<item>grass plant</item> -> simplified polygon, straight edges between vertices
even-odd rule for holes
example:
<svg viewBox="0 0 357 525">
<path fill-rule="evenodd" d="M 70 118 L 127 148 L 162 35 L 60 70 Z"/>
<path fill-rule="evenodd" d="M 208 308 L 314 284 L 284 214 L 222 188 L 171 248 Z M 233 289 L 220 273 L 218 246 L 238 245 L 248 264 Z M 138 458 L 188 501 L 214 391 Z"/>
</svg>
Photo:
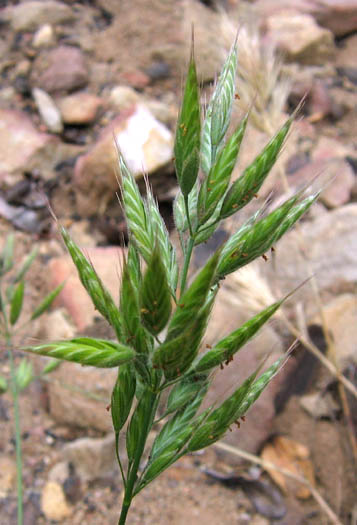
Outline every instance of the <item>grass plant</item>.
<svg viewBox="0 0 357 525">
<path fill-rule="evenodd" d="M 235 91 L 238 49 L 235 42 L 226 60 L 209 103 L 202 115 L 193 46 L 177 125 L 174 152 L 179 191 L 174 203 L 174 217 L 183 256 L 183 265 L 178 264 L 175 249 L 171 242 L 154 197 L 148 184 L 146 198 L 142 198 L 135 180 L 123 158 L 119 155 L 122 201 L 126 216 L 130 240 L 123 267 L 119 306 L 115 303 L 90 262 L 61 225 L 60 230 L 65 244 L 77 268 L 81 281 L 97 310 L 114 329 L 117 341 L 83 338 L 44 344 L 30 348 L 31 352 L 98 367 L 118 367 L 118 376 L 112 392 L 111 412 L 116 441 L 117 458 L 123 481 L 124 495 L 118 525 L 125 525 L 133 498 L 166 469 L 184 455 L 203 449 L 222 438 L 233 423 L 243 417 L 283 365 L 288 356 L 283 356 L 262 372 L 263 363 L 246 378 L 223 402 L 214 404 L 202 411 L 200 407 L 209 389 L 213 373 L 229 364 L 238 352 L 277 311 L 285 299 L 278 300 L 219 341 L 213 347 L 200 352 L 201 344 L 222 279 L 265 254 L 310 207 L 319 195 L 302 191 L 287 200 L 268 215 L 262 209 L 245 222 L 210 258 L 193 278 L 189 280 L 191 259 L 196 246 L 208 240 L 221 223 L 244 207 L 257 195 L 277 158 L 293 121 L 291 116 L 263 150 L 232 184 L 231 178 L 248 121 L 246 114 L 231 136 L 227 137 Z M 165 420 L 148 452 L 148 460 L 143 461 L 148 435 L 159 419 Z M 125 440 L 127 461 L 123 461 L 119 453 L 119 439 Z M 166 398 L 164 414 L 158 413 L 159 400 Z"/>
<path fill-rule="evenodd" d="M 36 248 L 26 257 L 22 265 L 16 266 L 14 253 L 15 237 L 11 233 L 5 241 L 3 249 L 0 255 L 0 337 L 5 344 L 10 366 L 10 379 L 0 375 L 0 394 L 4 394 L 8 389 L 11 393 L 13 402 L 15 429 L 15 442 L 17 481 L 18 510 L 17 515 L 18 525 L 23 525 L 23 487 L 22 464 L 21 425 L 19 399 L 20 395 L 36 377 L 31 362 L 26 358 L 22 358 L 16 366 L 15 362 L 13 340 L 17 334 L 47 311 L 64 286 L 58 286 L 55 290 L 48 294 L 33 312 L 25 323 L 20 322 L 25 296 L 26 280 L 27 274 L 37 254 Z M 42 370 L 39 375 L 44 376 L 56 368 L 61 362 L 52 359 Z"/>
</svg>

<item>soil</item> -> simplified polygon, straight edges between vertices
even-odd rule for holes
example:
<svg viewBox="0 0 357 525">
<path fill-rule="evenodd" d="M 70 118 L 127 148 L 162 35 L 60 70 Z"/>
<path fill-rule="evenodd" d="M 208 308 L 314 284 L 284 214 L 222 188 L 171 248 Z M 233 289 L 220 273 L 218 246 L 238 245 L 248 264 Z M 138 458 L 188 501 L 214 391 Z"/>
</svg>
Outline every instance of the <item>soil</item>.
<svg viewBox="0 0 357 525">
<path fill-rule="evenodd" d="M 188 524 L 223 525 L 239 524 L 320 525 L 331 523 L 325 513 L 312 497 L 305 500 L 298 500 L 289 489 L 283 496 L 284 517 L 273 519 L 278 502 L 259 504 L 261 497 L 249 490 L 250 483 L 257 480 L 263 481 L 273 490 L 278 490 L 266 473 L 247 462 L 240 467 L 231 467 L 228 454 L 223 455 L 218 448 L 212 447 L 203 453 L 185 457 L 164 473 L 134 500 L 128 524 L 153 525 L 184 525 Z M 105 88 L 105 84 L 127 82 L 127 73 L 141 71 L 150 66 L 154 52 L 166 43 L 179 42 L 180 1 L 174 10 L 163 1 L 155 0 L 155 9 L 145 0 L 136 0 L 134 10 L 130 0 L 123 0 L 117 8 L 115 0 L 92 2 L 65 2 L 83 12 L 83 17 L 74 25 L 62 29 L 62 43 L 74 43 L 93 49 L 90 55 L 97 75 L 91 78 L 89 90 L 94 93 Z M 307 447 L 316 477 L 317 489 L 345 525 L 356 524 L 356 470 L 345 421 L 341 409 L 334 419 L 315 420 L 300 407 L 298 396 L 290 399 L 274 422 L 273 434 L 290 437 Z M 64 444 L 83 436 L 101 437 L 99 432 L 58 425 L 48 414 L 46 383 L 34 381 L 21 397 L 21 421 L 23 442 L 25 525 L 43 525 L 51 523 L 41 512 L 40 496 L 50 470 L 61 458 L 60 451 Z M 72 510 L 71 517 L 61 520 L 62 525 L 113 525 L 117 523 L 122 494 L 118 471 L 87 483 L 79 480 L 74 473 L 67 481 L 65 493 Z M 20 261 L 35 243 L 40 249 L 40 256 L 30 271 L 25 304 L 25 316 L 48 290 L 43 268 L 49 258 L 64 251 L 52 226 L 38 234 L 16 232 L 16 259 Z M 72 165 L 62 167 L 50 193 L 54 208 L 62 222 L 80 220 L 73 210 L 74 197 L 71 187 Z M 7 393 L 0 397 L 0 455 L 14 458 L 13 417 L 11 396 Z M 170 76 L 143 87 L 145 95 L 160 99 L 170 90 L 179 99 L 181 87 L 181 72 L 172 62 Z M 355 135 L 355 124 L 347 114 L 336 126 L 327 119 L 318 123 L 319 131 L 334 138 L 342 134 L 347 143 L 352 143 Z M 107 209 L 106 216 L 93 218 L 98 244 L 109 244 L 118 234 L 111 236 L 113 220 L 120 221 L 117 207 Z M 16 490 L 12 491 L 4 497 L 0 496 L 0 525 L 16 525 Z M 99 128 L 99 123 L 87 129 L 72 129 L 74 140 L 86 142 L 96 136 Z M 160 204 L 168 224 L 172 224 L 170 197 L 165 199 L 166 192 L 159 183 L 163 197 Z M 17 349 L 33 336 L 31 327 L 14 341 Z M 0 373 L 8 374 L 8 360 L 5 350 L 0 353 Z M 15 229 L 6 221 L 0 218 L 0 232 L 2 238 Z M 14 34 L 8 29 L 2 29 L 2 38 L 9 43 L 24 36 Z M 238 482 L 229 487 L 221 475 L 240 477 Z M 30 104 L 26 96 L 17 98 L 17 107 L 23 109 Z M 124 65 L 115 60 L 117 49 L 127 58 Z M 98 42 L 93 48 L 92 23 L 96 26 Z M 24 48 L 15 51 L 17 61 L 23 57 Z M 113 22 L 108 14 L 111 9 L 117 12 Z M 16 349 L 16 359 L 20 359 L 22 353 Z M 217 475 L 207 475 L 206 470 L 214 471 Z M 353 93 L 357 102 L 357 89 Z M 140 21 L 135 17 L 140 11 Z"/>
</svg>

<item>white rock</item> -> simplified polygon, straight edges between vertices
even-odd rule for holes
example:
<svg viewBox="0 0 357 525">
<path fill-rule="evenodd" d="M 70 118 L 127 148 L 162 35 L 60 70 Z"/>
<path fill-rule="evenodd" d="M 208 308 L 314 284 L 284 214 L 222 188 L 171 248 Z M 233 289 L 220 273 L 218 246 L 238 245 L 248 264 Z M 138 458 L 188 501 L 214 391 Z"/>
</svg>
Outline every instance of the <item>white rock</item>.
<svg viewBox="0 0 357 525">
<path fill-rule="evenodd" d="M 144 173 L 152 173 L 170 162 L 173 155 L 173 136 L 170 130 L 156 119 L 144 105 L 140 104 L 129 109 L 121 112 L 104 130 L 90 151 L 77 159 L 74 176 L 78 209 L 83 218 L 98 212 L 98 207 L 104 207 L 113 197 L 117 189 L 117 176 L 118 156 L 115 144 L 114 137 L 128 165 L 134 176 L 139 177 Z"/>
<path fill-rule="evenodd" d="M 40 114 L 43 121 L 49 130 L 55 133 L 61 133 L 63 129 L 63 126 L 60 112 L 55 103 L 48 93 L 39 88 L 33 88 L 32 93 L 34 99 L 38 110 Z"/>
<path fill-rule="evenodd" d="M 127 120 L 126 125 L 116 133 L 115 138 L 130 170 L 136 175 L 145 172 L 150 173 L 159 167 L 169 162 L 172 157 L 173 151 L 173 141 L 172 134 L 165 126 L 155 119 L 151 113 L 143 105 L 138 105 L 133 115 Z"/>
<path fill-rule="evenodd" d="M 32 46 L 36 48 L 46 47 L 52 44 L 54 40 L 54 32 L 52 26 L 49 24 L 45 24 L 39 28 L 34 35 L 32 42 Z"/>
</svg>

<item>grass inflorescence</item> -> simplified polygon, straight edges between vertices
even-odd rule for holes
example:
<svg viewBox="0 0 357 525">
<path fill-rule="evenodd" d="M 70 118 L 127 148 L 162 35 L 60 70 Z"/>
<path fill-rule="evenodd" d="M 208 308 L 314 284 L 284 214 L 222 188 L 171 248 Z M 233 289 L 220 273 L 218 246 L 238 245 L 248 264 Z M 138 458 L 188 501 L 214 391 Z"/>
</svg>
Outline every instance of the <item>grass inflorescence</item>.
<svg viewBox="0 0 357 525">
<path fill-rule="evenodd" d="M 162 472 L 185 454 L 205 448 L 225 435 L 230 426 L 247 412 L 285 362 L 282 357 L 262 373 L 260 366 L 220 404 L 214 404 L 202 412 L 200 407 L 210 386 L 213 372 L 231 361 L 235 355 L 277 311 L 285 299 L 273 303 L 203 353 L 200 349 L 221 280 L 266 253 L 310 207 L 318 196 L 302 191 L 287 200 L 267 215 L 261 210 L 244 223 L 211 257 L 189 283 L 188 277 L 192 255 L 196 245 L 208 240 L 220 223 L 247 205 L 261 187 L 278 157 L 292 123 L 292 116 L 234 183 L 231 179 L 249 118 L 246 114 L 231 135 L 227 136 L 235 93 L 238 47 L 234 42 L 207 106 L 202 112 L 194 56 L 192 51 L 177 127 L 174 154 L 179 191 L 174 203 L 174 218 L 182 249 L 184 263 L 180 265 L 154 197 L 148 184 L 146 198 L 142 198 L 135 180 L 123 158 L 119 157 L 122 199 L 129 232 L 129 247 L 123 266 L 119 306 L 115 304 L 91 264 L 71 239 L 65 229 L 61 228 L 62 237 L 78 271 L 82 282 L 97 309 L 115 330 L 117 341 L 111 342 L 89 338 L 80 338 L 32 347 L 29 351 L 99 367 L 118 367 L 118 377 L 112 393 L 111 410 L 117 448 L 117 456 L 124 484 L 124 497 L 118 525 L 124 525 L 133 498 Z M 148 435 L 155 422 L 160 399 L 165 391 L 164 423 L 148 453 L 148 460 L 142 465 Z M 126 439 L 127 469 L 119 453 L 119 439 Z"/>
</svg>

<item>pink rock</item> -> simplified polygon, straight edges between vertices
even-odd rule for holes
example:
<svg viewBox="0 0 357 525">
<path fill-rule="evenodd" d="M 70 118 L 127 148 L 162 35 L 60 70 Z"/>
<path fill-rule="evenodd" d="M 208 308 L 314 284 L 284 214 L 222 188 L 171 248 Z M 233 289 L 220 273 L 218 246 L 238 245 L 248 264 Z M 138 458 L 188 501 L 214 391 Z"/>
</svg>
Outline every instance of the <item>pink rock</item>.
<svg viewBox="0 0 357 525">
<path fill-rule="evenodd" d="M 70 46 L 60 46 L 55 49 L 42 51 L 35 60 L 32 70 L 31 77 L 31 81 L 32 85 L 40 88 L 47 92 L 51 93 L 59 91 L 71 91 L 84 86 L 88 83 L 89 75 L 88 68 L 83 54 L 80 49 Z"/>
<path fill-rule="evenodd" d="M 0 109 L 0 179 L 3 174 L 18 174 L 29 168 L 29 165 L 35 156 L 39 154 L 44 148 L 57 140 L 47 134 L 41 133 L 33 126 L 31 121 L 26 114 L 19 111 Z"/>
<path fill-rule="evenodd" d="M 88 216 L 97 213 L 99 207 L 104 206 L 111 200 L 118 189 L 117 177 L 118 173 L 118 153 L 115 145 L 116 141 L 130 170 L 134 176 L 139 176 L 145 172 L 150 174 L 170 161 L 173 154 L 173 138 L 171 132 L 162 124 L 155 119 L 145 106 L 137 105 L 124 111 L 105 128 L 91 150 L 85 155 L 78 159 L 75 168 L 75 183 L 78 211 L 83 216 Z"/>
<path fill-rule="evenodd" d="M 138 70 L 134 70 L 136 71 L 129 71 L 123 74 L 123 79 L 131 86 L 135 88 L 142 89 L 146 87 L 150 82 L 150 77 L 146 74 L 145 73 Z"/>
<path fill-rule="evenodd" d="M 328 208 L 335 208 L 346 204 L 350 201 L 352 192 L 355 182 L 355 178 L 354 173 L 349 163 L 342 159 L 331 159 L 326 164 L 323 176 L 331 178 L 331 181 L 321 194 L 320 199 Z"/>
<path fill-rule="evenodd" d="M 316 176 L 320 177 L 316 184 L 320 186 L 326 186 L 321 194 L 320 199 L 328 208 L 335 208 L 341 206 L 349 202 L 351 198 L 351 194 L 355 183 L 355 177 L 352 168 L 342 157 L 338 158 L 316 159 L 296 171 L 289 179 L 297 189 L 313 181 Z"/>
<path fill-rule="evenodd" d="M 323 136 L 319 138 L 319 139 L 312 153 L 312 160 L 325 160 L 344 157 L 348 155 L 350 152 L 349 148 L 341 142 L 333 138 Z"/>
<path fill-rule="evenodd" d="M 103 107 L 104 103 L 102 99 L 89 93 L 81 92 L 66 97 L 56 101 L 61 113 L 63 121 L 67 124 L 87 124 L 92 122 L 95 120 L 99 110 Z"/>
<path fill-rule="evenodd" d="M 49 264 L 49 278 L 50 284 L 53 288 L 65 281 L 67 281 L 58 299 L 59 303 L 66 308 L 79 331 L 81 331 L 93 323 L 94 317 L 98 315 L 86 291 L 80 282 L 76 268 L 69 255 L 65 255 L 51 260 Z M 114 300 L 118 305 L 118 300 L 120 277 L 121 258 L 123 254 L 122 249 L 118 247 L 107 247 L 103 248 L 89 248 L 83 251 L 88 257 L 106 287 L 112 294 Z"/>
</svg>

